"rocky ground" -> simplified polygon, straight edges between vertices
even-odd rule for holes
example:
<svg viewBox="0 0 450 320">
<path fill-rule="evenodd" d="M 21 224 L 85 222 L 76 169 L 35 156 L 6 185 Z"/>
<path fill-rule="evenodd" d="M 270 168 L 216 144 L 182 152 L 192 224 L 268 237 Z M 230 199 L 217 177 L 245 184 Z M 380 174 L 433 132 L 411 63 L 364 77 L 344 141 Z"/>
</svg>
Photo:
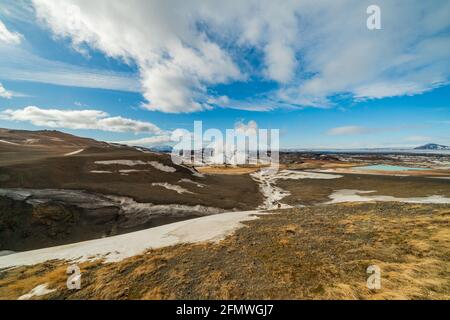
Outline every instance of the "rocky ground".
<svg viewBox="0 0 450 320">
<path fill-rule="evenodd" d="M 258 206 L 263 200 L 256 182 L 248 175 L 202 175 L 193 168 L 173 164 L 169 155 L 151 152 L 149 150 L 111 144 L 74 136 L 56 131 L 29 131 L 0 129 L 0 250 L 22 251 L 92 239 L 148 228 L 200 216 L 226 211 L 250 210 Z M 21 193 L 31 192 L 41 194 L 28 197 L 20 197 Z"/>
</svg>

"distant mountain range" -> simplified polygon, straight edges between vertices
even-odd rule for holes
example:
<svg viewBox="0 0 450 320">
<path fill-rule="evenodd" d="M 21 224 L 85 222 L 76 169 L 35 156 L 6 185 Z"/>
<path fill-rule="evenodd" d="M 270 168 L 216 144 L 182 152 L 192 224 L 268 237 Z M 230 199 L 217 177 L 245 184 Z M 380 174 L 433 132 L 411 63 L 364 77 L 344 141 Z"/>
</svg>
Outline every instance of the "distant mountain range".
<svg viewBox="0 0 450 320">
<path fill-rule="evenodd" d="M 425 145 L 414 148 L 416 150 L 450 150 L 450 147 L 448 146 L 431 143 L 427 144 L 425 144 Z"/>
<path fill-rule="evenodd" d="M 149 148 L 151 151 L 158 152 L 167 153 L 171 153 L 173 148 L 172 146 L 164 145 L 160 146 L 157 146 Z"/>
</svg>

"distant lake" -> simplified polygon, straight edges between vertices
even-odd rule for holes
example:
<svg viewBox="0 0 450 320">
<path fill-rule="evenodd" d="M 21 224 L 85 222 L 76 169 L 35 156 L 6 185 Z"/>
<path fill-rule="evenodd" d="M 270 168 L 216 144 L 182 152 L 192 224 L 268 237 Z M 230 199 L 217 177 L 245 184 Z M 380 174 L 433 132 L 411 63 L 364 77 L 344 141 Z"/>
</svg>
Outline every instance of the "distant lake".
<svg viewBox="0 0 450 320">
<path fill-rule="evenodd" d="M 428 168 L 425 168 L 409 167 L 390 165 L 367 165 L 369 166 L 357 167 L 353 167 L 352 169 L 366 170 L 391 171 L 402 171 L 421 170 L 432 170 Z"/>
</svg>

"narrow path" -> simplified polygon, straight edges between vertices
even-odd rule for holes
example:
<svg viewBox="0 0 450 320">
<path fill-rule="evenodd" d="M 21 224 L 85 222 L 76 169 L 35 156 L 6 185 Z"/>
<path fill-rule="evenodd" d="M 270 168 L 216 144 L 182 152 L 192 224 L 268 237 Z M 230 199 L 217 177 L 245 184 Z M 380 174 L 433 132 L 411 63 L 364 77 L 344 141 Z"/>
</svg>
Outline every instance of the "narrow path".
<svg viewBox="0 0 450 320">
<path fill-rule="evenodd" d="M 265 168 L 249 175 L 259 184 L 261 193 L 262 193 L 265 199 L 263 204 L 258 208 L 268 210 L 279 209 L 286 209 L 292 206 L 279 202 L 284 198 L 290 195 L 289 191 L 284 190 L 276 185 L 277 180 L 292 180 L 315 179 L 335 179 L 342 178 L 342 175 L 328 174 L 311 172 L 296 170 L 283 170 L 279 171 L 271 168 Z"/>
</svg>

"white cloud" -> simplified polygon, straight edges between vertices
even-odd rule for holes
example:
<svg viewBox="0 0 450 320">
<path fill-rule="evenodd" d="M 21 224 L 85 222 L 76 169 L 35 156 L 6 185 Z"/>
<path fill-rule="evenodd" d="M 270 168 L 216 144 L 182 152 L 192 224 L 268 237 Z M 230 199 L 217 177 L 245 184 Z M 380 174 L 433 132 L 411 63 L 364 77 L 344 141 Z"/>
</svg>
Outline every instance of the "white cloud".
<svg viewBox="0 0 450 320">
<path fill-rule="evenodd" d="M 379 1 L 382 14 L 382 31 L 368 31 L 364 26 L 365 18 L 361 14 L 368 3 L 348 1 L 346 6 L 339 2 L 329 4 L 329 10 L 319 11 L 320 6 L 309 6 L 306 12 L 310 10 L 312 24 L 301 40 L 304 49 L 303 62 L 306 71 L 315 74 L 311 78 L 303 79 L 290 96 L 292 102 L 299 102 L 306 97 L 321 98 L 326 102 L 335 94 L 349 94 L 359 99 L 376 98 L 417 94 L 434 88 L 447 82 L 450 74 L 450 46 L 447 38 L 438 34 L 450 26 L 450 6 L 448 2 L 426 2 L 412 1 L 405 5 L 401 2 Z M 435 23 L 431 22 L 438 11 L 441 18 Z M 316 16 L 314 12 L 321 12 L 321 17 Z"/>
<path fill-rule="evenodd" d="M 207 102 L 206 85 L 220 83 L 242 78 L 240 71 L 225 51 L 217 44 L 208 39 L 206 35 L 195 28 L 195 23 L 199 23 L 197 11 L 201 5 L 195 6 L 188 2 L 179 1 L 175 3 L 140 1 L 132 1 L 125 6 L 121 1 L 59 1 L 36 0 L 34 3 L 38 17 L 43 21 L 59 36 L 71 38 L 75 48 L 84 51 L 86 45 L 102 51 L 108 56 L 136 62 L 141 72 L 143 93 L 148 101 L 147 109 L 168 112 L 187 112 L 198 111 L 210 108 Z"/>
<path fill-rule="evenodd" d="M 116 143 L 128 145 L 133 146 L 144 146 L 148 147 L 151 146 L 155 146 L 168 143 L 172 141 L 170 135 L 158 135 L 150 137 L 146 137 L 138 139 L 124 141 L 120 141 L 116 142 Z"/>
<path fill-rule="evenodd" d="M 382 30 L 369 31 L 366 27 L 366 9 L 371 1 L 349 0 L 340 1 L 292 0 L 283 1 L 283 5 L 271 0 L 225 1 L 178 0 L 164 1 L 149 1 L 129 0 L 126 5 L 121 1 L 99 0 L 94 1 L 76 0 L 57 1 L 51 0 L 32 0 L 38 16 L 57 36 L 70 38 L 78 51 L 85 52 L 90 48 L 100 50 L 108 56 L 137 64 L 140 71 L 143 94 L 148 101 L 147 109 L 174 113 L 200 111 L 221 103 L 207 90 L 214 85 L 238 80 L 259 79 L 274 80 L 280 84 L 280 91 L 271 93 L 269 106 L 332 106 L 333 96 L 345 94 L 356 99 L 367 99 L 418 94 L 447 83 L 450 75 L 450 40 L 446 32 L 450 26 L 450 1 L 396 1 L 380 0 L 376 3 L 381 7 Z M 262 68 L 256 66 L 245 53 L 251 51 L 261 56 Z M 241 101 L 231 107 L 251 109 L 252 98 L 248 101 Z M 258 103 L 254 108 L 261 110 L 263 104 Z"/>
<path fill-rule="evenodd" d="M 391 83 L 387 81 L 383 83 L 373 83 L 369 85 L 356 88 L 355 91 L 355 97 L 360 99 L 369 98 L 377 98 L 390 97 L 402 95 L 412 95 L 422 93 L 432 89 L 431 87 L 421 86 L 415 83 Z"/>
<path fill-rule="evenodd" d="M 134 92 L 140 92 L 140 85 L 138 80 L 133 78 L 134 74 L 122 72 L 114 72 L 92 68 L 81 67 L 57 61 L 53 61 L 42 58 L 26 51 L 19 47 L 14 47 L 2 45 L 0 41 L 0 78 L 16 81 L 30 81 L 57 85 L 90 88 L 96 88 Z"/>
<path fill-rule="evenodd" d="M 10 109 L 0 112 L 0 119 L 12 121 L 30 122 L 33 125 L 51 128 L 84 129 L 90 129 L 114 132 L 124 132 L 143 133 L 162 134 L 163 130 L 151 123 L 124 118 L 119 116 L 115 117 L 110 117 L 106 112 L 97 110 L 72 110 L 50 109 L 44 109 L 34 106 L 29 106 L 22 109 L 14 110 Z"/>
<path fill-rule="evenodd" d="M 1 83 L 0 84 L 0 98 L 11 99 L 13 97 L 13 93 L 5 89 Z"/>
<path fill-rule="evenodd" d="M 235 130 L 237 134 L 244 135 L 248 135 L 248 136 L 257 134 L 258 126 L 255 120 L 250 120 L 246 125 L 245 122 L 241 121 L 236 122 L 235 125 Z"/>
<path fill-rule="evenodd" d="M 171 132 L 167 132 L 163 134 L 131 140 L 125 141 L 119 141 L 115 143 L 117 143 L 135 146 L 154 146 L 164 144 L 170 144 L 181 139 L 181 138 L 187 134 L 190 136 L 188 139 L 193 141 L 194 137 L 194 133 L 181 129 L 176 129 Z M 234 128 L 238 134 L 247 135 L 257 135 L 258 126 L 256 122 L 251 120 L 246 123 L 242 121 L 236 122 Z M 214 143 L 210 145 L 211 141 L 202 141 L 204 147 L 208 145 L 213 147 Z M 184 148 L 189 149 L 193 147 L 190 144 Z"/>
<path fill-rule="evenodd" d="M 12 32 L 9 30 L 7 28 L 1 20 L 0 21 L 0 41 L 1 41 L 7 44 L 17 45 L 21 43 L 22 34 L 16 32 Z"/>
<path fill-rule="evenodd" d="M 378 131 L 377 129 L 368 128 L 359 126 L 341 126 L 343 127 L 338 127 L 330 129 L 326 132 L 329 135 L 335 135 L 333 136 L 342 135 L 355 135 L 372 133 Z"/>
<path fill-rule="evenodd" d="M 393 132 L 405 130 L 416 129 L 425 129 L 429 127 L 429 125 L 406 125 L 386 127 L 371 128 L 371 127 L 357 126 L 344 126 L 332 128 L 324 132 L 329 135 L 335 136 L 346 135 L 354 135 L 371 134 L 385 132 Z"/>
<path fill-rule="evenodd" d="M 80 107 L 87 107 L 87 105 L 81 102 L 77 101 L 75 101 L 74 104 L 75 106 Z"/>
</svg>

